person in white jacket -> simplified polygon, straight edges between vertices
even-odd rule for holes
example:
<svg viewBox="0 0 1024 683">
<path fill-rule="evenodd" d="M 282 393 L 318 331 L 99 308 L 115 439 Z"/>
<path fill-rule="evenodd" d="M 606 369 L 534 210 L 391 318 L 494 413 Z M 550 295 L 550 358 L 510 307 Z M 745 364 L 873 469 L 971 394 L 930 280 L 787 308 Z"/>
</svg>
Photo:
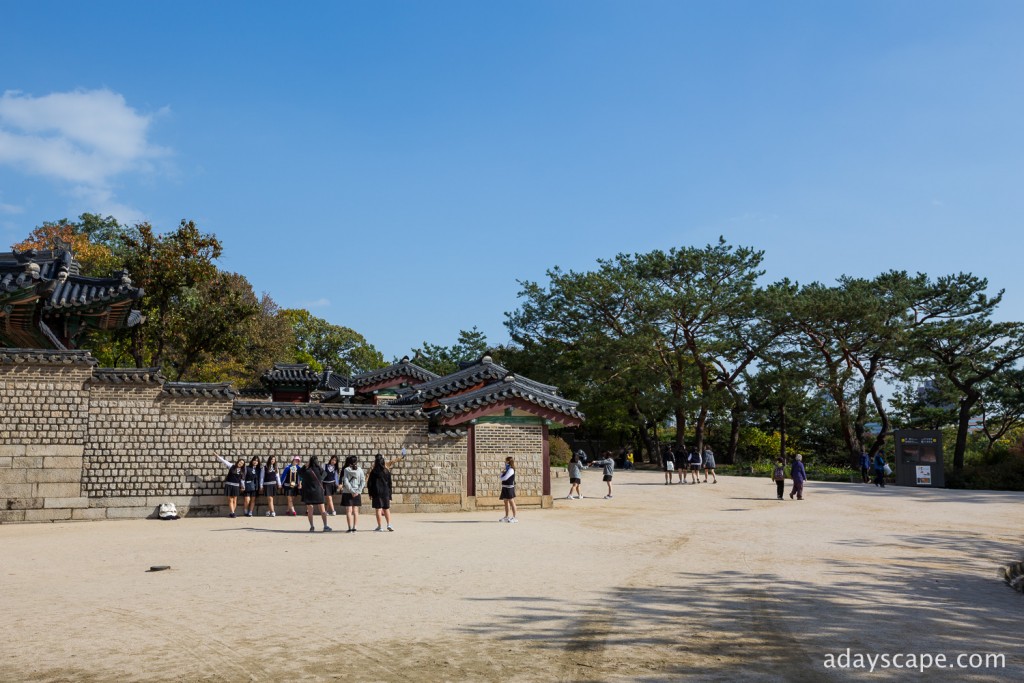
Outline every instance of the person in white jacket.
<svg viewBox="0 0 1024 683">
<path fill-rule="evenodd" d="M 348 526 L 348 533 L 353 533 L 357 531 L 358 516 L 361 503 L 361 493 L 365 485 L 366 480 L 364 471 L 359 467 L 356 456 L 348 456 L 345 461 L 345 466 L 342 472 L 342 493 L 341 504 L 345 509 L 346 518 Z"/>
</svg>

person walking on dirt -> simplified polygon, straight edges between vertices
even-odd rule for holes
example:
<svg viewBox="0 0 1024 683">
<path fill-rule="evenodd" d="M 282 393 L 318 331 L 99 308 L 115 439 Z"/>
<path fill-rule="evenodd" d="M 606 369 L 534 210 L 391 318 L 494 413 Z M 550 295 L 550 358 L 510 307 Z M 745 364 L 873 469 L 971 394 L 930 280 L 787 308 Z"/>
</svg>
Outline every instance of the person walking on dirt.
<svg viewBox="0 0 1024 683">
<path fill-rule="evenodd" d="M 703 461 L 704 475 L 704 483 L 708 483 L 708 473 L 710 472 L 712 479 L 712 483 L 717 483 L 717 477 L 715 472 L 716 466 L 713 450 L 709 447 L 706 447 L 704 453 Z"/>
<path fill-rule="evenodd" d="M 318 457 L 313 455 L 306 466 L 300 468 L 299 472 L 300 492 L 301 500 L 306 506 L 306 514 L 309 524 L 309 531 L 314 533 L 314 511 L 319 512 L 323 522 L 323 532 L 333 531 L 328 523 L 325 505 L 325 498 L 323 486 L 323 469 L 320 465 Z"/>
<path fill-rule="evenodd" d="M 869 473 L 871 461 L 870 455 L 866 452 L 861 452 L 860 465 L 863 484 L 869 483 Z"/>
<path fill-rule="evenodd" d="M 672 477 L 676 467 L 675 456 L 670 446 L 666 445 L 663 450 L 662 456 L 665 479 L 665 485 L 670 485 L 672 482 Z"/>
<path fill-rule="evenodd" d="M 785 464 L 781 457 L 776 459 L 773 467 L 772 478 L 776 485 L 777 493 L 777 500 L 784 500 L 785 476 Z"/>
<path fill-rule="evenodd" d="M 689 464 L 689 469 L 691 477 L 691 483 L 695 484 L 700 483 L 699 472 L 701 468 L 701 455 L 695 449 L 690 452 L 688 460 Z"/>
<path fill-rule="evenodd" d="M 793 481 L 793 487 L 790 493 L 791 500 L 795 495 L 798 500 L 803 500 L 803 489 L 806 478 L 806 472 L 802 460 L 802 455 L 796 454 L 791 467 L 791 477 Z"/>
<path fill-rule="evenodd" d="M 885 467 L 886 465 L 884 457 L 880 450 L 876 455 L 874 461 L 875 478 L 874 482 L 876 486 L 885 487 Z"/>
</svg>

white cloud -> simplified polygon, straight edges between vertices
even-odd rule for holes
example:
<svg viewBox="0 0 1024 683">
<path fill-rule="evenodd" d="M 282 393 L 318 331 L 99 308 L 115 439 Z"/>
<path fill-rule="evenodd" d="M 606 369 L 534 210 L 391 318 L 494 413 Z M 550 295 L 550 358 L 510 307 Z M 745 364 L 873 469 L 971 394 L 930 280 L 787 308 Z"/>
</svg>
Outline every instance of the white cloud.
<svg viewBox="0 0 1024 683">
<path fill-rule="evenodd" d="M 0 214 L 19 214 L 24 212 L 24 208 L 17 205 L 0 202 Z"/>
<path fill-rule="evenodd" d="M 302 307 L 306 309 L 319 308 L 329 307 L 331 305 L 331 301 L 326 298 L 322 297 L 315 301 L 303 303 Z"/>
<path fill-rule="evenodd" d="M 0 162 L 20 171 L 72 184 L 72 193 L 97 205 L 89 209 L 113 213 L 109 208 L 118 207 L 137 216 L 138 212 L 114 201 L 111 186 L 114 178 L 124 173 L 150 169 L 150 161 L 169 154 L 168 150 L 150 143 L 148 135 L 154 115 L 139 113 L 127 104 L 123 96 L 106 89 L 56 93 L 35 97 L 15 91 L 6 91 L 0 98 Z"/>
</svg>

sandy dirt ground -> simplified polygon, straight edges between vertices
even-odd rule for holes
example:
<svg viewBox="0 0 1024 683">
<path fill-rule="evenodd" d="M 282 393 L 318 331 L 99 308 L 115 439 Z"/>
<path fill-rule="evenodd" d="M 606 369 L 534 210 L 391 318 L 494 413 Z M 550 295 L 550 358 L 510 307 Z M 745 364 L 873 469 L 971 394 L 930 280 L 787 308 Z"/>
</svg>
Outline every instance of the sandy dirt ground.
<svg viewBox="0 0 1024 683">
<path fill-rule="evenodd" d="M 770 480 L 722 477 L 718 484 L 664 486 L 661 472 L 616 473 L 614 499 L 604 500 L 599 471 L 585 473 L 583 501 L 558 499 L 553 510 L 522 510 L 518 525 L 498 524 L 499 512 L 395 515 L 396 533 L 372 533 L 373 517 L 364 510 L 359 534 L 309 532 L 304 518 L 143 520 L 0 526 L 0 597 L 5 630 L 0 638 L 0 681 L 459 681 L 890 680 L 1024 680 L 1024 598 L 996 578 L 999 566 L 1024 556 L 1021 516 L 1024 495 L 809 483 L 805 501 L 776 501 Z M 1005 654 L 1005 668 L 931 670 L 922 675 L 897 669 L 827 669 L 827 657 L 854 654 Z M 168 571 L 148 572 L 150 565 L 171 565 Z M 564 494 L 565 478 L 558 478 L 555 492 Z M 332 526 L 345 528 L 344 517 L 333 517 Z"/>
</svg>

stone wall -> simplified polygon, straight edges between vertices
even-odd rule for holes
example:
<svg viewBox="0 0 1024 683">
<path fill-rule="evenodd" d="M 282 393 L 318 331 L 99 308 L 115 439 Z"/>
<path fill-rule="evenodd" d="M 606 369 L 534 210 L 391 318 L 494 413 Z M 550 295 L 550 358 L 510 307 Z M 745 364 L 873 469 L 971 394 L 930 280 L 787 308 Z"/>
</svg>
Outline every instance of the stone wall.
<svg viewBox="0 0 1024 683">
<path fill-rule="evenodd" d="M 516 486 L 517 504 L 541 504 L 543 497 L 543 462 L 544 428 L 542 424 L 522 423 L 508 423 L 493 421 L 480 421 L 474 428 L 474 446 L 476 469 L 476 501 L 477 505 L 497 506 L 501 487 L 499 477 L 507 456 L 515 457 L 516 469 Z"/>
<path fill-rule="evenodd" d="M 68 520 L 73 518 L 73 510 L 88 507 L 81 489 L 81 478 L 89 396 L 84 384 L 91 377 L 94 363 L 86 353 L 41 357 L 45 364 L 9 355 L 0 356 L 0 491 L 0 522 Z"/>
<path fill-rule="evenodd" d="M 477 497 L 467 497 L 467 435 L 462 431 L 428 434 L 428 419 L 334 419 L 313 413 L 281 419 L 238 412 L 230 391 L 175 391 L 154 372 L 98 370 L 93 359 L 82 352 L 32 352 L 0 349 L 0 522 L 152 517 L 161 502 L 174 502 L 182 514 L 223 514 L 227 509 L 222 487 L 226 468 L 213 457 L 214 451 L 229 459 L 276 455 L 283 466 L 296 454 L 302 458 L 356 455 L 368 471 L 377 452 L 394 459 L 404 447 L 408 455 L 393 466 L 395 511 L 443 511 L 497 505 L 497 475 L 506 455 L 515 455 L 520 504 L 551 504 L 542 494 L 543 425 L 483 422 L 475 428 Z"/>
</svg>

